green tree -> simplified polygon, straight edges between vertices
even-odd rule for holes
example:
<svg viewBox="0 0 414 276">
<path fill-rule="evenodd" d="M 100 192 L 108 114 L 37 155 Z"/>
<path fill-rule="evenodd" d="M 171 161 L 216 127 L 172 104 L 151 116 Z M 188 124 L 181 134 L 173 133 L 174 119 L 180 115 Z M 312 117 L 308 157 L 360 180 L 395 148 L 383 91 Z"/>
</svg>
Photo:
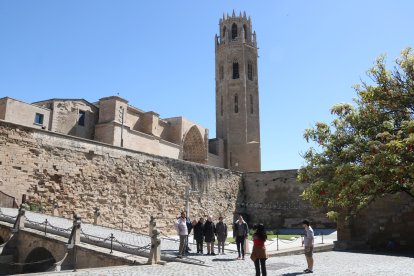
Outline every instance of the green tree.
<svg viewBox="0 0 414 276">
<path fill-rule="evenodd" d="M 308 142 L 317 142 L 317 149 L 311 147 L 303 156 L 307 164 L 299 170 L 298 181 L 311 184 L 303 193 L 302 197 L 310 201 L 316 206 L 324 206 L 329 209 L 328 216 L 335 217 L 336 211 L 345 209 L 354 212 L 365 206 L 377 197 L 398 192 L 405 192 L 414 197 L 414 87 L 414 55 L 410 47 L 401 52 L 400 58 L 396 60 L 396 66 L 391 70 L 387 70 L 384 56 L 380 56 L 372 68 L 368 70 L 368 75 L 371 79 L 370 83 L 364 82 L 354 87 L 358 96 L 354 99 L 354 104 L 337 104 L 331 108 L 331 113 L 335 116 L 330 125 L 319 121 L 313 128 L 305 130 L 304 137 Z"/>
</svg>

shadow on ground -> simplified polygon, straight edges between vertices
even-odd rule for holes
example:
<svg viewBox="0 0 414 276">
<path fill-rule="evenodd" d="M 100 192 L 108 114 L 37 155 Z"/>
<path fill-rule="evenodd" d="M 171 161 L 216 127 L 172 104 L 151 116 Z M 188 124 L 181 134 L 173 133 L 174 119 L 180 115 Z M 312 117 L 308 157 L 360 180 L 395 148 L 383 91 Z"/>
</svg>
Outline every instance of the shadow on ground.
<svg viewBox="0 0 414 276">
<path fill-rule="evenodd" d="M 217 259 L 212 259 L 213 262 L 229 262 L 238 261 L 238 260 L 234 258 L 232 259 L 221 259 L 215 258 Z"/>
</svg>

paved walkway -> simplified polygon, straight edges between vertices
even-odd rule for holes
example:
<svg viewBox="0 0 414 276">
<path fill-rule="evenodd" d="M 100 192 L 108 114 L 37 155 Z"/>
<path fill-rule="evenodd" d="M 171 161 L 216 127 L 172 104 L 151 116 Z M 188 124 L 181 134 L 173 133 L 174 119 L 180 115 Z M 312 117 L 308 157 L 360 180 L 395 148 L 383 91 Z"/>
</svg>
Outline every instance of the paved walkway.
<svg viewBox="0 0 414 276">
<path fill-rule="evenodd" d="M 80 270 L 77 272 L 41 273 L 36 275 L 71 276 L 122 276 L 126 275 L 147 276 L 176 276 L 189 275 L 193 276 L 232 275 L 242 276 L 246 275 L 255 275 L 254 265 L 250 259 L 243 260 L 235 260 L 234 255 L 218 256 L 202 256 L 206 261 L 206 266 L 172 262 L 162 265 L 123 266 Z M 328 276 L 336 275 L 341 276 L 354 275 L 369 276 L 414 275 L 413 266 L 414 258 L 356 253 L 336 252 L 330 252 L 316 253 L 314 256 L 315 262 L 314 273 L 310 275 L 324 275 Z M 302 272 L 306 267 L 306 262 L 303 255 L 292 255 L 294 256 L 272 257 L 267 260 L 267 265 L 268 275 L 276 275 L 293 276 L 305 274 Z"/>
<path fill-rule="evenodd" d="M 86 223 L 82 223 L 82 227 L 81 238 L 82 242 L 94 244 L 103 247 L 110 247 L 110 239 L 111 233 L 114 238 L 113 242 L 114 250 L 143 256 L 147 256 L 149 252 L 150 238 L 148 235 L 130 232 Z M 44 223 L 47 218 L 48 223 L 47 232 L 62 235 L 68 237 L 72 226 L 72 221 L 68 219 L 27 211 L 26 213 L 27 223 L 31 226 L 43 231 L 44 229 Z M 182 260 L 176 259 L 178 247 L 178 236 L 163 236 L 161 244 L 161 259 L 169 261 L 174 261 L 200 263 L 205 262 L 205 257 L 195 254 L 191 254 Z M 292 240 L 273 240 L 265 242 L 270 255 L 281 253 L 291 250 L 301 250 L 301 238 L 296 238 Z M 7 208 L 0 208 L 0 220 L 15 222 L 12 218 L 17 215 L 17 209 Z M 328 235 L 323 236 L 323 240 L 324 244 L 332 244 L 336 237 L 336 231 Z M 236 248 L 235 244 L 226 245 L 226 253 L 235 257 Z M 316 229 L 315 246 L 322 244 L 322 236 L 317 234 L 321 232 Z M 190 235 L 190 241 L 189 245 L 192 250 L 191 252 L 196 252 L 196 247 Z M 252 248 L 252 243 L 250 240 L 248 248 Z M 146 233 L 149 229 L 143 229 Z"/>
</svg>

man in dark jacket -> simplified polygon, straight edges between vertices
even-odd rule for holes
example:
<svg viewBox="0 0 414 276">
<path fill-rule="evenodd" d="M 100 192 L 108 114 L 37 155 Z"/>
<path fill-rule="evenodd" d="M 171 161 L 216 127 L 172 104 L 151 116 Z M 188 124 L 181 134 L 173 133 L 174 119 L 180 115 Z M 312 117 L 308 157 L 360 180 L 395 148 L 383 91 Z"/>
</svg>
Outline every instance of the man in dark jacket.
<svg viewBox="0 0 414 276">
<path fill-rule="evenodd" d="M 212 220 L 212 216 L 210 215 L 204 225 L 204 238 L 207 245 L 207 255 L 215 255 L 214 250 L 214 246 L 216 231 L 214 222 Z"/>
<path fill-rule="evenodd" d="M 224 245 L 227 238 L 227 226 L 225 222 L 224 224 L 223 217 L 221 216 L 219 217 L 219 221 L 216 225 L 216 231 L 218 243 L 218 252 L 219 256 L 221 251 L 221 254 L 224 254 Z"/>
<path fill-rule="evenodd" d="M 204 229 L 204 219 L 202 218 L 200 218 L 198 222 L 195 224 L 194 229 L 194 239 L 196 240 L 197 248 L 197 253 L 199 253 L 203 254 L 203 247 Z"/>
<path fill-rule="evenodd" d="M 249 229 L 247 224 L 244 220 L 242 216 L 243 215 L 239 215 L 238 220 L 234 223 L 233 228 L 233 236 L 236 240 L 237 249 L 238 253 L 238 259 L 243 259 L 244 261 L 245 256 L 245 252 L 244 247 L 245 241 L 248 236 Z"/>
</svg>

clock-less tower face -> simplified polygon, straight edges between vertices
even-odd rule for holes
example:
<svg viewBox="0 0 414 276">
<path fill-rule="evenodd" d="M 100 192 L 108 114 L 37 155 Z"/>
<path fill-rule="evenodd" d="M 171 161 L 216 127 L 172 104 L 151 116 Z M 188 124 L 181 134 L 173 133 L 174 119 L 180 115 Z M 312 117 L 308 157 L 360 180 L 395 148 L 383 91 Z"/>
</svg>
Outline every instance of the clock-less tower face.
<svg viewBox="0 0 414 276">
<path fill-rule="evenodd" d="M 252 30 L 251 19 L 246 17 L 246 14 L 235 16 L 234 11 L 232 16 L 224 16 L 220 21 L 220 30 L 219 35 L 216 35 L 215 47 L 216 67 L 216 128 L 217 138 L 224 139 L 225 151 L 225 167 L 230 169 L 247 172 L 260 171 L 260 135 L 259 112 L 258 75 L 256 34 Z"/>
</svg>

